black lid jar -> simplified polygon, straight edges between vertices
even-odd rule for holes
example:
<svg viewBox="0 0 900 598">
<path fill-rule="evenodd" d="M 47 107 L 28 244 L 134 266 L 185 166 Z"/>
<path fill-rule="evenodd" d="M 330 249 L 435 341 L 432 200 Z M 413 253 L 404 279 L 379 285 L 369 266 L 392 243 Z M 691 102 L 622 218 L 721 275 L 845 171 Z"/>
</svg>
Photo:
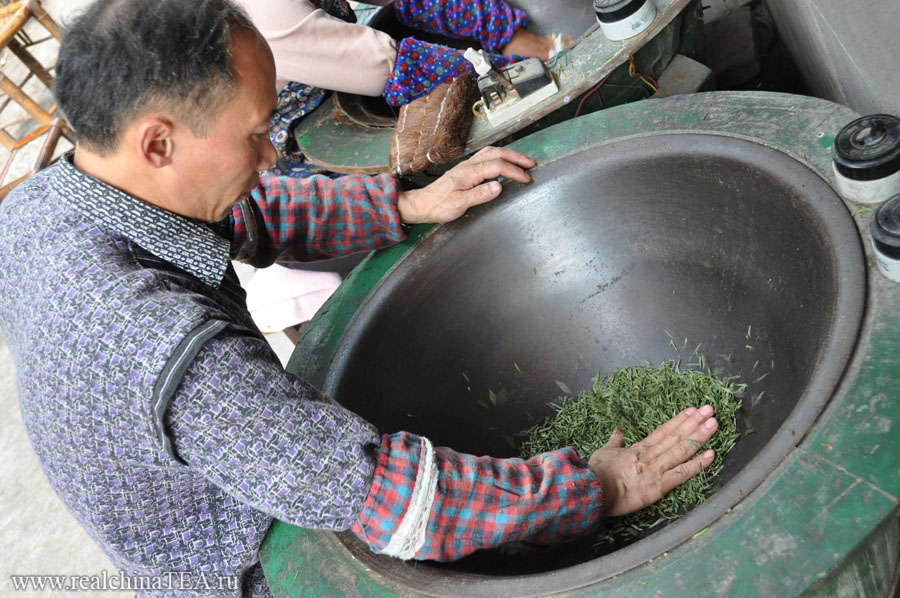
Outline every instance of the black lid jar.
<svg viewBox="0 0 900 598">
<path fill-rule="evenodd" d="M 833 167 L 839 192 L 846 199 L 863 203 L 879 203 L 900 192 L 900 118 L 887 114 L 874 114 L 853 120 L 842 128 L 836 137 L 832 147 Z"/>
<path fill-rule="evenodd" d="M 876 261 L 880 271 L 888 278 L 896 282 L 900 282 L 900 195 L 895 195 L 880 206 L 875 212 L 871 220 L 870 229 Z"/>
</svg>

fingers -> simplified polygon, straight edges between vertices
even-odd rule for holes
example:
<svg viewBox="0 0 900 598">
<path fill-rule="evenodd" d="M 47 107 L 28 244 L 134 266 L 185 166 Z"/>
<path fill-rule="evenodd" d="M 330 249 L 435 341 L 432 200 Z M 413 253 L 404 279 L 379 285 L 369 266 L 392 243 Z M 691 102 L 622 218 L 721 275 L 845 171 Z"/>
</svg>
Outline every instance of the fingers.
<svg viewBox="0 0 900 598">
<path fill-rule="evenodd" d="M 498 196 L 502 189 L 501 184 L 495 181 L 490 182 L 479 185 L 470 192 L 471 198 L 465 197 L 463 202 L 467 209 L 472 206 L 490 201 Z"/>
<path fill-rule="evenodd" d="M 461 177 L 459 180 L 463 187 L 473 187 L 488 179 L 492 179 L 503 176 L 509 179 L 523 183 L 527 183 L 531 182 L 531 178 L 525 170 L 517 165 L 499 158 L 484 161 L 469 165 L 457 172 L 457 176 Z"/>
<path fill-rule="evenodd" d="M 698 410 L 694 407 L 689 407 L 682 411 L 674 417 L 656 428 L 652 433 L 639 443 L 649 448 L 650 447 L 658 444 L 671 434 L 693 414 Z"/>
<path fill-rule="evenodd" d="M 465 190 L 472 188 L 486 180 L 502 176 L 523 183 L 531 183 L 531 176 L 524 170 L 536 165 L 535 161 L 524 154 L 505 148 L 488 146 L 479 151 L 468 159 L 458 165 L 452 170 L 459 185 Z"/>
<path fill-rule="evenodd" d="M 660 468 L 666 470 L 681 464 L 698 451 L 703 444 L 707 442 L 718 429 L 718 421 L 712 417 L 712 409 L 705 406 L 692 415 L 668 437 L 655 447 L 653 459 L 658 459 Z"/>
<path fill-rule="evenodd" d="M 469 162 L 473 163 L 482 162 L 487 160 L 502 159 L 527 169 L 536 165 L 535 161 L 526 155 L 511 149 L 492 146 L 487 146 L 474 154 L 462 164 Z"/>
<path fill-rule="evenodd" d="M 698 427 L 709 418 L 713 415 L 713 409 L 710 405 L 705 405 L 700 408 L 693 411 L 686 417 L 679 422 L 677 426 L 668 429 L 668 433 L 659 437 L 659 440 L 650 448 L 653 456 L 657 456 L 675 446 L 678 442 L 687 438 Z M 689 408 L 682 413 L 686 413 L 691 409 Z"/>
<path fill-rule="evenodd" d="M 715 458 L 715 453 L 711 450 L 707 450 L 700 455 L 665 472 L 662 477 L 661 482 L 661 495 L 665 495 L 679 485 L 687 481 L 696 475 L 702 470 L 710 466 Z"/>
<path fill-rule="evenodd" d="M 603 446 L 606 448 L 620 448 L 624 447 L 624 436 L 622 432 L 619 428 L 615 428 L 611 435 L 609 441 Z"/>
</svg>

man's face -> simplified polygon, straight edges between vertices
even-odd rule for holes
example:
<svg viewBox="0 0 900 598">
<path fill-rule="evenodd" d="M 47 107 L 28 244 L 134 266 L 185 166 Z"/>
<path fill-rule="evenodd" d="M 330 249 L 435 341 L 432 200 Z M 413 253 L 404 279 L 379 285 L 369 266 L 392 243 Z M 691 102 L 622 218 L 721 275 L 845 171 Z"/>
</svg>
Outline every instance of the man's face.
<svg viewBox="0 0 900 598">
<path fill-rule="evenodd" d="M 258 172 L 272 167 L 278 156 L 268 137 L 269 124 L 276 105 L 274 64 L 269 49 L 254 33 L 244 29 L 236 29 L 232 34 L 232 68 L 235 74 L 235 89 L 232 96 L 213 118 L 207 137 L 196 137 L 186 127 L 180 127 L 173 137 L 175 148 L 173 165 L 177 170 L 178 211 L 183 215 L 200 220 L 211 222 L 221 220 L 229 214 L 233 205 L 245 198 L 259 182 Z"/>
</svg>

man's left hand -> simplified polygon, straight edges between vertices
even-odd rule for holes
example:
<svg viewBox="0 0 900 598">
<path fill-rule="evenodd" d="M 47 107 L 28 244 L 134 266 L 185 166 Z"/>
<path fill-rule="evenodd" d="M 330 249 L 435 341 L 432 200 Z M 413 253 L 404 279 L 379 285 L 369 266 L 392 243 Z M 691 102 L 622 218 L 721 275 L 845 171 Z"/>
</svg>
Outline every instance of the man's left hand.
<svg viewBox="0 0 900 598">
<path fill-rule="evenodd" d="M 529 183 L 532 179 L 526 171 L 537 163 L 524 154 L 506 148 L 486 147 L 448 171 L 434 182 L 423 188 L 398 193 L 398 209 L 402 222 L 406 224 L 423 223 L 443 223 L 457 219 L 471 206 L 491 201 L 500 194 L 502 187 L 498 181 L 483 182 L 501 176 L 523 183 Z"/>
</svg>

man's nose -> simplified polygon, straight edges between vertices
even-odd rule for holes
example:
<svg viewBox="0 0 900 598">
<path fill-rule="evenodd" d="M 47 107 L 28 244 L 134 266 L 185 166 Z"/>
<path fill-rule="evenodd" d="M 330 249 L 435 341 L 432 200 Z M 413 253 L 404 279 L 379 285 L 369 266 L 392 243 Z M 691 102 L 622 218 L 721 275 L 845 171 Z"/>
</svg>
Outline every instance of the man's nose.
<svg viewBox="0 0 900 598">
<path fill-rule="evenodd" d="M 277 163 L 277 151 L 268 137 L 269 136 L 265 136 L 261 141 L 261 146 L 258 153 L 258 158 L 257 171 L 263 171 L 271 169 Z"/>
</svg>

